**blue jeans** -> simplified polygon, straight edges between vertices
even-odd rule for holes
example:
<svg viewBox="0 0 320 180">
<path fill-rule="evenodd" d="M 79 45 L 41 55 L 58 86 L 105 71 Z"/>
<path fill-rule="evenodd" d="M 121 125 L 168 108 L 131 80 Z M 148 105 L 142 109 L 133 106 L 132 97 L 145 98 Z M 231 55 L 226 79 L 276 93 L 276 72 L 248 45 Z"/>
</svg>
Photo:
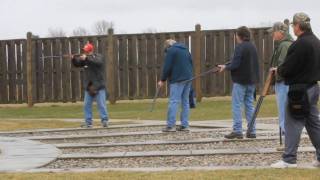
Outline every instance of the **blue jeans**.
<svg viewBox="0 0 320 180">
<path fill-rule="evenodd" d="M 189 95 L 191 86 L 191 82 L 187 83 L 174 83 L 170 84 L 170 95 L 168 108 L 167 117 L 167 126 L 170 127 L 174 127 L 176 123 L 176 116 L 178 109 L 178 107 L 181 103 L 181 108 L 182 108 L 180 116 L 181 124 L 184 127 L 189 127 L 189 112 L 190 112 Z"/>
<path fill-rule="evenodd" d="M 289 88 L 287 85 L 285 85 L 283 81 L 281 82 L 277 82 L 275 85 L 275 89 L 277 101 L 278 113 L 279 124 L 282 130 L 282 132 L 285 132 L 285 115 L 287 99 L 287 96 Z"/>
<path fill-rule="evenodd" d="M 249 125 L 251 121 L 254 111 L 254 99 L 255 85 L 243 85 L 236 83 L 233 84 L 232 97 L 232 103 L 233 123 L 233 131 L 236 133 L 242 134 L 242 107 L 244 104 L 245 113 L 248 126 Z M 256 129 L 255 128 L 255 123 L 250 133 L 255 134 Z"/>
<path fill-rule="evenodd" d="M 96 100 L 98 108 L 100 115 L 101 121 L 108 121 L 108 115 L 106 103 L 106 90 L 104 89 L 102 89 L 98 91 L 97 95 L 93 97 L 89 95 L 88 91 L 85 91 L 84 104 L 84 110 L 85 120 L 87 125 L 92 125 L 92 105 L 94 100 Z"/>
</svg>

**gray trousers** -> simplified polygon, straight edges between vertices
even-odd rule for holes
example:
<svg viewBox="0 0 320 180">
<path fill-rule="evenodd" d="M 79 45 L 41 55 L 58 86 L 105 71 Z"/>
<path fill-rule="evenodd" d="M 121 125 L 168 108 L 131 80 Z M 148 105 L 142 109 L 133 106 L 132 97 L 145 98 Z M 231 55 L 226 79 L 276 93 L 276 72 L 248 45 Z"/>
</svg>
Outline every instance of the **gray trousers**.
<svg viewBox="0 0 320 180">
<path fill-rule="evenodd" d="M 318 160 L 320 161 L 320 126 L 319 111 L 317 105 L 319 98 L 319 85 L 315 85 L 307 90 L 308 97 L 310 104 L 310 115 L 302 119 L 297 119 L 293 118 L 288 110 L 288 106 L 286 109 L 285 126 L 286 131 L 285 134 L 285 151 L 282 157 L 284 162 L 291 163 L 296 163 L 297 159 L 297 152 L 303 128 L 305 127 L 313 145 L 316 149 L 316 155 Z"/>
</svg>

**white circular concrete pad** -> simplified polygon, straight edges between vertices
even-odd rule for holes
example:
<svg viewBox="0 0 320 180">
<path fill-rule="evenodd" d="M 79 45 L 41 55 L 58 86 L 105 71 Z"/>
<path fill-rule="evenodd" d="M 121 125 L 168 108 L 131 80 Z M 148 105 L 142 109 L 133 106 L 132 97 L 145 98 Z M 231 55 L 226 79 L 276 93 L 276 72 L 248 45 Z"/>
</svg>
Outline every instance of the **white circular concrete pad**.
<svg viewBox="0 0 320 180">
<path fill-rule="evenodd" d="M 53 145 L 45 144 L 36 141 L 28 140 L 22 138 L 0 137 L 0 147 L 1 151 L 0 158 L 0 172 L 17 171 L 23 171 L 27 170 L 41 167 L 48 164 L 56 159 L 62 152 Z"/>
</svg>

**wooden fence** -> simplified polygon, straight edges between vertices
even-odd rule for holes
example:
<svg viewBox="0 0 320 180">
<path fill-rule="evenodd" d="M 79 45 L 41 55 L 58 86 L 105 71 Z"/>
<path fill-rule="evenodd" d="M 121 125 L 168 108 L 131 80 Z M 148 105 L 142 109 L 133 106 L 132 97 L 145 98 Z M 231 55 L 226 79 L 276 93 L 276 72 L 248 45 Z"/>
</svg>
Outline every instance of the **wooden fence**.
<svg viewBox="0 0 320 180">
<path fill-rule="evenodd" d="M 180 42 L 185 43 L 192 53 L 195 67 L 195 74 L 205 71 L 213 67 L 214 65 L 224 63 L 230 59 L 235 47 L 235 30 L 201 30 L 200 25 L 196 25 L 195 31 L 185 32 L 162 33 L 148 34 L 123 34 L 115 35 L 111 29 L 108 36 L 65 37 L 59 38 L 32 38 L 30 33 L 28 39 L 0 40 L 0 103 L 23 103 L 28 102 L 31 107 L 33 103 L 48 102 L 73 102 L 83 100 L 83 88 L 82 84 L 83 74 L 83 70 L 72 66 L 68 57 L 42 59 L 43 56 L 59 56 L 65 54 L 70 54 L 79 53 L 82 46 L 89 40 L 93 42 L 96 48 L 96 52 L 103 54 L 106 59 L 106 64 L 107 72 L 106 76 L 109 95 L 109 100 L 114 104 L 116 100 L 129 99 L 140 99 L 151 98 L 155 95 L 156 84 L 160 77 L 164 56 L 163 48 L 165 39 L 173 38 Z M 231 82 L 229 73 L 215 75 L 212 74 L 195 81 L 194 85 L 198 101 L 203 97 L 207 97 L 229 95 L 231 91 Z M 273 42 L 271 37 L 266 30 L 268 28 L 255 28 L 250 30 L 252 30 L 253 40 L 258 50 L 262 80 L 260 86 L 265 77 L 265 71 L 273 50 Z M 166 86 L 161 94 L 162 98 L 167 96 L 168 88 Z"/>
</svg>

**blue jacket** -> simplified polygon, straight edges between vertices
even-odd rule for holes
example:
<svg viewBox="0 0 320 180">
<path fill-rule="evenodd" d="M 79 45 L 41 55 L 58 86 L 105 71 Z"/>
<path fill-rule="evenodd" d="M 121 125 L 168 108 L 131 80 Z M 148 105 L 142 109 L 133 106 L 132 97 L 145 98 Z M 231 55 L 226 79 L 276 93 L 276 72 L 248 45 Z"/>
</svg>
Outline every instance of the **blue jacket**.
<svg viewBox="0 0 320 180">
<path fill-rule="evenodd" d="M 232 59 L 230 64 L 226 66 L 226 70 L 227 70 L 231 71 L 231 75 L 233 82 L 238 83 L 244 85 L 250 85 L 255 84 L 259 82 L 259 66 L 257 50 L 253 43 L 252 43 L 248 41 L 244 41 L 236 46 L 233 59 Z"/>
<path fill-rule="evenodd" d="M 178 43 L 177 42 L 167 49 L 167 52 L 165 57 L 164 68 L 163 66 L 161 81 L 165 81 L 168 79 L 170 83 L 174 83 L 186 80 L 191 79 L 193 75 L 193 67 L 192 58 L 190 53 L 188 49 L 185 45 Z"/>
</svg>

